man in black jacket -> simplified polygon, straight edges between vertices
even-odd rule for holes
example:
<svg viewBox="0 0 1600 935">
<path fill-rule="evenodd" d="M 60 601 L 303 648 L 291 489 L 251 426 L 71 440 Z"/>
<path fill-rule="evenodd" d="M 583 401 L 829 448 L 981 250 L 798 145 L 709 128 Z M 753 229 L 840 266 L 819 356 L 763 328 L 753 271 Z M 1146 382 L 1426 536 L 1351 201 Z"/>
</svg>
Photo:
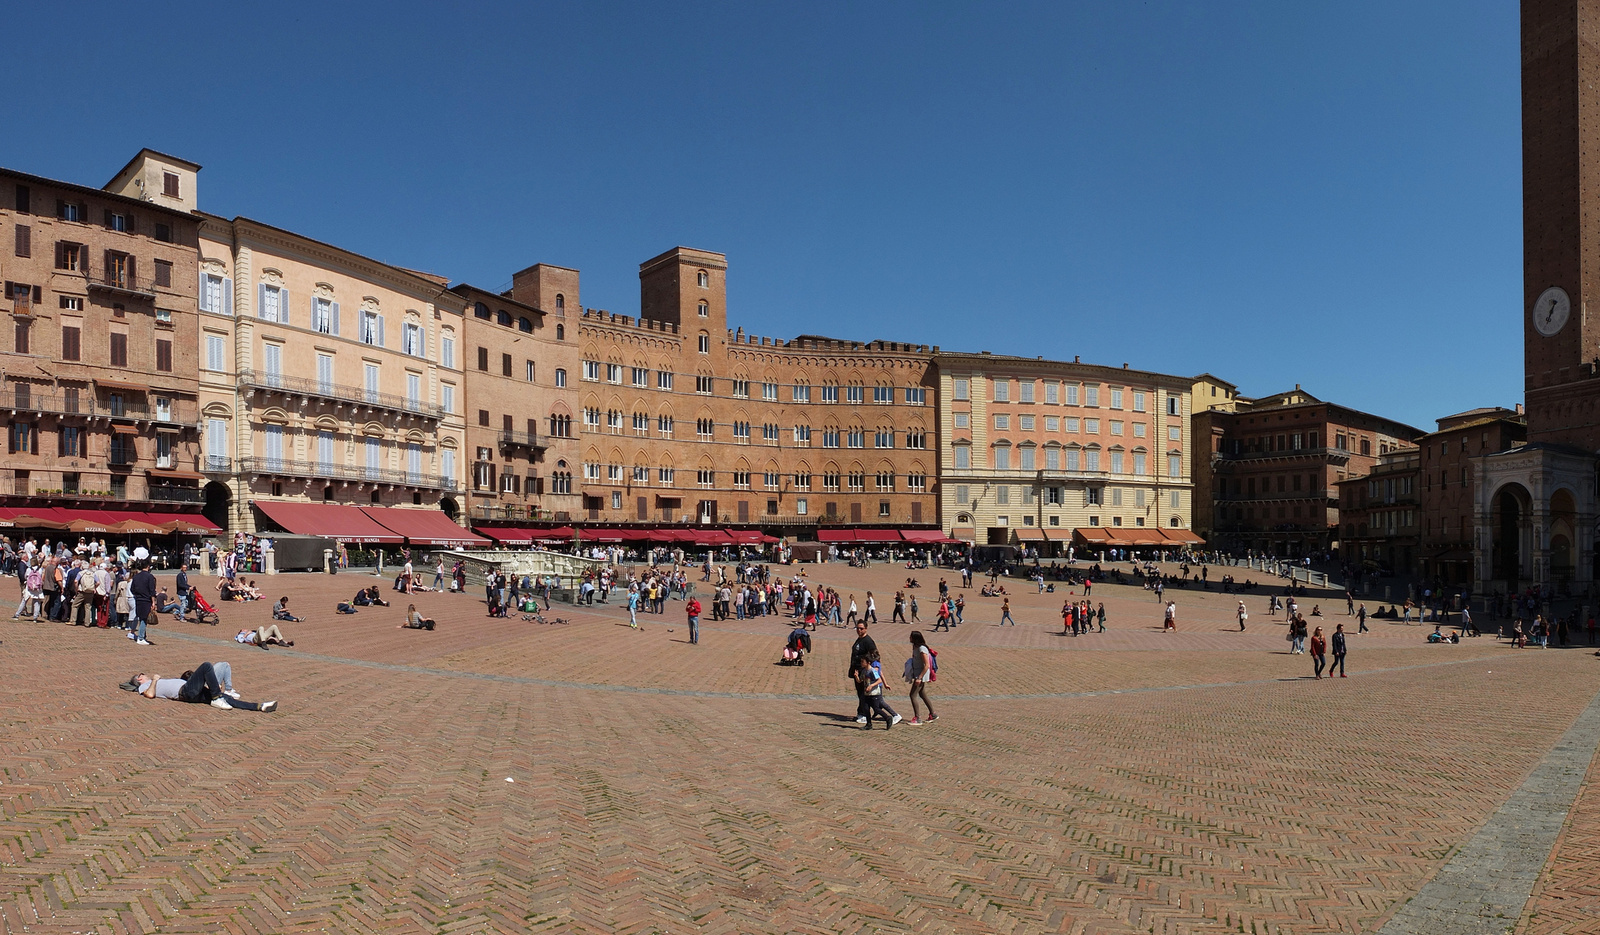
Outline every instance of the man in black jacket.
<svg viewBox="0 0 1600 935">
<path fill-rule="evenodd" d="M 1331 650 L 1333 657 L 1333 661 L 1328 670 L 1330 679 L 1336 667 L 1339 672 L 1339 677 L 1344 678 L 1345 674 L 1346 636 L 1343 630 L 1343 624 L 1338 624 L 1331 640 Z"/>
<path fill-rule="evenodd" d="M 856 623 L 855 628 L 857 636 L 852 646 L 850 665 L 847 675 L 855 685 L 858 701 L 856 723 L 861 724 L 867 723 L 870 708 L 863 683 L 855 678 L 856 673 L 863 660 L 869 659 L 877 653 L 875 642 L 867 633 L 868 625 L 864 619 Z"/>
<path fill-rule="evenodd" d="M 134 635 L 138 645 L 149 645 L 147 638 L 147 623 L 153 611 L 153 604 L 157 589 L 155 576 L 150 572 L 148 560 L 142 560 L 136 564 L 136 571 L 131 580 L 130 588 L 134 601 L 135 620 L 134 625 Z"/>
</svg>

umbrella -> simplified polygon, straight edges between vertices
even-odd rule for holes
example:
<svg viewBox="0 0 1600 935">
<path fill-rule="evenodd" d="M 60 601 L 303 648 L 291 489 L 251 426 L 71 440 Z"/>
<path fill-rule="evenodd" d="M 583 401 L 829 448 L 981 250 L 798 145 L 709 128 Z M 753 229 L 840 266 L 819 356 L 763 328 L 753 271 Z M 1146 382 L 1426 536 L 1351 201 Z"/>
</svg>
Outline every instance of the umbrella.
<svg viewBox="0 0 1600 935">
<path fill-rule="evenodd" d="M 12 521 L 18 528 L 32 528 L 58 530 L 67 528 L 67 524 L 54 520 L 45 519 L 24 513 L 12 517 Z"/>
<path fill-rule="evenodd" d="M 168 532 L 176 534 L 192 534 L 201 535 L 208 534 L 214 531 L 208 527 L 200 525 L 185 519 L 176 519 L 161 525 Z"/>
</svg>

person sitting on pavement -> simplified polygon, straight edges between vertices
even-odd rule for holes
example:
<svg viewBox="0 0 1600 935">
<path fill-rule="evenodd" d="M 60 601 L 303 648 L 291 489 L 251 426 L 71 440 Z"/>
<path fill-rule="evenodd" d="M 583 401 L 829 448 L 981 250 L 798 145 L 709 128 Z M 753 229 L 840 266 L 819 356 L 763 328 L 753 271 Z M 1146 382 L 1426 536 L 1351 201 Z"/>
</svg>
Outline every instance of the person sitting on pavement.
<svg viewBox="0 0 1600 935">
<path fill-rule="evenodd" d="M 243 701 L 233 689 L 231 665 L 226 662 L 203 662 L 196 669 L 184 672 L 179 678 L 164 678 L 156 674 L 138 673 L 122 686 L 147 698 L 156 698 L 200 704 L 208 704 L 220 708 L 234 708 L 267 712 L 273 711 L 279 706 L 276 701 L 257 703 Z"/>
<path fill-rule="evenodd" d="M 266 649 L 271 645 L 294 646 L 294 642 L 290 640 L 286 641 L 276 624 L 267 626 L 259 627 L 254 630 L 241 630 L 235 637 L 236 642 L 246 645 L 254 645 Z"/>
<path fill-rule="evenodd" d="M 272 612 L 272 618 L 276 620 L 290 622 L 302 622 L 303 618 L 295 616 L 288 609 L 289 597 L 286 595 L 281 597 L 274 605 Z"/>
<path fill-rule="evenodd" d="M 407 612 L 406 622 L 396 628 L 405 628 L 434 630 L 436 625 L 433 619 L 423 617 L 413 604 L 409 604 Z"/>
<path fill-rule="evenodd" d="M 388 602 L 383 600 L 376 585 L 358 591 L 350 603 L 356 606 L 389 606 Z"/>
</svg>

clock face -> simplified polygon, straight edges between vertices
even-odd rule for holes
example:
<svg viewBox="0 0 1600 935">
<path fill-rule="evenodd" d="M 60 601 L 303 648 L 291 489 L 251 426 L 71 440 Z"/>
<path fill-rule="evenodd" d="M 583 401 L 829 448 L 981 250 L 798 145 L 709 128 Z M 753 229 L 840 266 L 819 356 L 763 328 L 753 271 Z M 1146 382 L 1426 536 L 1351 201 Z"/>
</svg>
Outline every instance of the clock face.
<svg viewBox="0 0 1600 935">
<path fill-rule="evenodd" d="M 1542 292 L 1536 300 L 1531 311 L 1532 324 L 1540 334 L 1546 337 L 1553 336 L 1562 330 L 1570 315 L 1570 299 L 1565 290 L 1557 286 L 1552 286 Z"/>
</svg>

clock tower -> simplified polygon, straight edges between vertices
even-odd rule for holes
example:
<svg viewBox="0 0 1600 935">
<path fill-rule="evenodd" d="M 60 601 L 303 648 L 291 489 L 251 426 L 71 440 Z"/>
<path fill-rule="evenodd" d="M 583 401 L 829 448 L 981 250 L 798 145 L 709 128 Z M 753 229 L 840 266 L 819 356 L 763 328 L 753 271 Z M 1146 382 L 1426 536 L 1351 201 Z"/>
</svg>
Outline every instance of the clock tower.
<svg viewBox="0 0 1600 935">
<path fill-rule="evenodd" d="M 1600 0 L 1523 0 L 1521 7 L 1521 58 L 1523 125 L 1524 264 L 1523 328 L 1529 440 L 1572 444 L 1592 451 L 1600 448 L 1600 414 L 1592 405 L 1600 396 Z"/>
</svg>

